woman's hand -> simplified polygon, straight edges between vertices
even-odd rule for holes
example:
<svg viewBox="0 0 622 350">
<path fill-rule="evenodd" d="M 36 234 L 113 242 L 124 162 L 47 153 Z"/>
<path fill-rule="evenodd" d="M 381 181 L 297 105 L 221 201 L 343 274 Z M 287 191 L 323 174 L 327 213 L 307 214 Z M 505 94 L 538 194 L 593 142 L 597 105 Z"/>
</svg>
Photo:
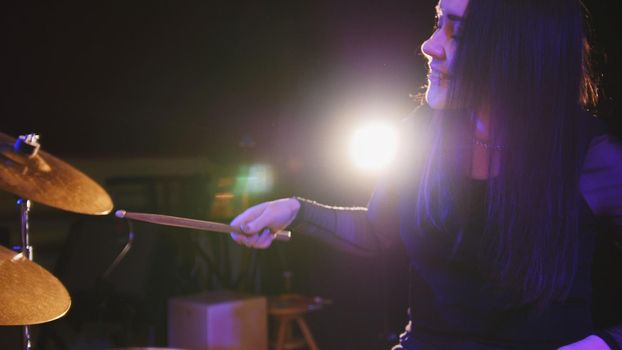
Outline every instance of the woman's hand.
<svg viewBox="0 0 622 350">
<path fill-rule="evenodd" d="M 558 350 L 611 350 L 609 346 L 599 337 L 595 335 L 591 335 L 577 342 L 560 347 Z"/>
<path fill-rule="evenodd" d="M 249 247 L 265 249 L 270 246 L 274 237 L 273 233 L 284 229 L 293 222 L 300 208 L 300 202 L 294 198 L 286 198 L 273 201 L 261 203 L 250 208 L 239 215 L 229 224 L 234 227 L 238 227 L 246 234 L 231 233 L 231 238 L 239 244 Z"/>
</svg>

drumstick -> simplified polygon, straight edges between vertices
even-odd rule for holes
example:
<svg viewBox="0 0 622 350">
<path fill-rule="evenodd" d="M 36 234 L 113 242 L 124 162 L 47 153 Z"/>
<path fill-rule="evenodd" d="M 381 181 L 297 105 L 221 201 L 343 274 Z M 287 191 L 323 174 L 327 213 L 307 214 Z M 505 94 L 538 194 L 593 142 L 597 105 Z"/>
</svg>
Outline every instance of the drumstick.
<svg viewBox="0 0 622 350">
<path fill-rule="evenodd" d="M 172 216 L 156 214 L 132 212 L 128 212 L 124 210 L 117 210 L 114 215 L 119 218 L 125 218 L 168 226 L 180 227 L 214 232 L 229 233 L 231 232 L 247 234 L 240 229 L 226 224 L 215 222 L 192 219 Z M 291 237 L 291 232 L 289 231 L 282 230 L 274 233 L 276 240 L 289 241 Z"/>
</svg>

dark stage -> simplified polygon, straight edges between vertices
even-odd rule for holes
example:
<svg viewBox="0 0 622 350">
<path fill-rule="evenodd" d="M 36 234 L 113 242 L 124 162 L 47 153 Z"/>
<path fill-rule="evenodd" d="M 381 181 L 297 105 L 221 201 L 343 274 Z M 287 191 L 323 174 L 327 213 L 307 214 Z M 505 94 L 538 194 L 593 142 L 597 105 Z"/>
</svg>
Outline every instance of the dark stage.
<svg viewBox="0 0 622 350">
<path fill-rule="evenodd" d="M 365 206 L 379 176 L 357 170 L 348 159 L 346 141 L 353 127 L 366 120 L 369 110 L 388 121 L 398 121 L 417 105 L 413 97 L 423 92 L 427 67 L 418 47 L 432 33 L 435 1 L 229 1 L 124 1 L 96 2 L 71 0 L 58 2 L 17 1 L 6 4 L 0 16 L 2 31 L 0 132 L 14 138 L 31 132 L 41 135 L 41 149 L 85 173 L 110 195 L 115 209 L 149 212 L 227 223 L 248 206 L 265 200 L 296 195 L 332 205 Z M 72 308 L 61 319 L 32 326 L 33 349 L 106 349 L 135 346 L 167 347 L 167 303 L 172 297 L 224 290 L 269 297 L 291 292 L 329 301 L 305 317 L 321 349 L 390 349 L 406 322 L 408 259 L 401 246 L 395 246 L 375 257 L 353 255 L 294 232 L 291 242 L 277 242 L 268 250 L 256 251 L 238 246 L 226 235 L 134 222 L 131 249 L 115 263 L 130 237 L 128 223 L 111 215 L 80 213 L 33 201 L 30 216 L 30 243 L 34 248 L 34 261 L 58 277 L 71 296 Z M 612 131 L 622 136 L 620 54 L 616 14 L 610 1 L 585 0 L 593 27 L 596 67 L 602 83 L 601 102 L 594 112 L 607 121 Z M 609 303 L 622 291 L 620 279 L 611 277 L 622 264 L 622 250 L 604 242 L 595 277 L 595 318 L 603 326 L 622 321 L 622 306 Z M 20 246 L 20 212 L 15 203 L 20 194 L 2 190 L 0 194 L 0 244 L 6 247 Z M 21 326 L 0 326 L 0 349 L 21 349 Z"/>
</svg>

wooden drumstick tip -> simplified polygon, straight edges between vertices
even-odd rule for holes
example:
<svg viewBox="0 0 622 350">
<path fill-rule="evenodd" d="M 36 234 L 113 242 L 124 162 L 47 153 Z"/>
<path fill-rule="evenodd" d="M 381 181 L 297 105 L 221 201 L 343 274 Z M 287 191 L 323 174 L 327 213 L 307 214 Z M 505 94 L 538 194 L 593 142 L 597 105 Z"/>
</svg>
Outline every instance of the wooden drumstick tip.
<svg viewBox="0 0 622 350">
<path fill-rule="evenodd" d="M 115 216 L 119 218 L 124 218 L 127 212 L 124 210 L 118 210 L 115 212 Z"/>
</svg>

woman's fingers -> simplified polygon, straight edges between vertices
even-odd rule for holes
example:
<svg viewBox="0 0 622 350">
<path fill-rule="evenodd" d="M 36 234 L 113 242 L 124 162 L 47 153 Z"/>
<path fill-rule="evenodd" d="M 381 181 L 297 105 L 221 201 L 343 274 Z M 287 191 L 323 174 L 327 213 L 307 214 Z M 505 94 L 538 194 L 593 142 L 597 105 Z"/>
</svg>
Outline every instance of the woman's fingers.
<svg viewBox="0 0 622 350">
<path fill-rule="evenodd" d="M 275 235 L 269 229 L 265 229 L 261 234 L 256 242 L 254 247 L 257 248 L 263 249 L 268 248 L 271 244 L 275 237 Z"/>
<path fill-rule="evenodd" d="M 233 233 L 230 233 L 231 238 L 237 243 L 241 245 L 247 246 L 247 244 L 246 235 L 232 232 Z"/>
<path fill-rule="evenodd" d="M 255 218 L 246 222 L 246 223 L 241 225 L 240 227 L 245 233 L 250 234 L 254 234 L 258 233 L 264 229 L 272 226 L 276 220 L 273 210 L 272 212 L 269 207 L 261 211 L 261 213 Z"/>
<path fill-rule="evenodd" d="M 258 204 L 248 209 L 233 219 L 230 225 L 239 229 L 244 233 L 231 233 L 232 239 L 239 244 L 255 248 L 266 248 L 270 246 L 275 237 L 271 231 L 276 231 L 287 227 L 294 219 L 300 207 L 300 203 L 295 198 L 286 198 L 282 199 Z"/>
<path fill-rule="evenodd" d="M 230 224 L 231 226 L 241 228 L 244 232 L 249 233 L 257 233 L 252 231 L 248 230 L 247 224 L 255 219 L 262 214 L 266 207 L 267 203 L 261 203 L 246 210 L 235 218 L 234 218 Z"/>
<path fill-rule="evenodd" d="M 230 233 L 231 237 L 237 244 L 243 245 L 247 247 L 252 248 L 264 249 L 269 247 L 274 239 L 274 235 L 270 229 L 265 229 L 259 234 L 249 235 L 234 233 Z"/>
</svg>

